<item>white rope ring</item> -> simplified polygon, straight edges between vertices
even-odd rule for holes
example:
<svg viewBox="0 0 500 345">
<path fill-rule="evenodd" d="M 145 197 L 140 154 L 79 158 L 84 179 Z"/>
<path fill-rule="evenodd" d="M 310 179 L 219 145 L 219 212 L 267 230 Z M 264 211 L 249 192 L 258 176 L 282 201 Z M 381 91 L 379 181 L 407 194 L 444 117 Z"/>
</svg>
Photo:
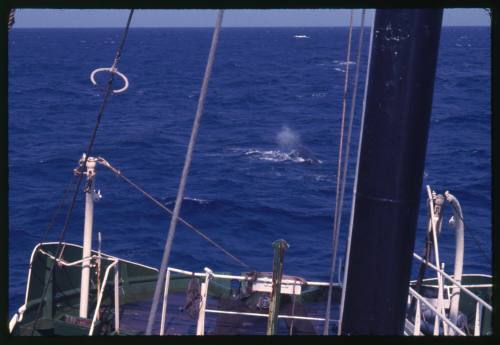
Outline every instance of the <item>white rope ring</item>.
<svg viewBox="0 0 500 345">
<path fill-rule="evenodd" d="M 112 90 L 114 94 L 118 94 L 123 92 L 128 89 L 129 83 L 127 77 L 116 69 L 117 68 L 110 67 L 108 68 L 98 68 L 93 71 L 92 72 L 90 76 L 91 81 L 94 86 L 98 84 L 96 83 L 95 78 L 95 74 L 99 72 L 106 72 L 113 73 L 119 76 L 124 81 L 124 85 L 121 89 L 113 90 Z"/>
</svg>

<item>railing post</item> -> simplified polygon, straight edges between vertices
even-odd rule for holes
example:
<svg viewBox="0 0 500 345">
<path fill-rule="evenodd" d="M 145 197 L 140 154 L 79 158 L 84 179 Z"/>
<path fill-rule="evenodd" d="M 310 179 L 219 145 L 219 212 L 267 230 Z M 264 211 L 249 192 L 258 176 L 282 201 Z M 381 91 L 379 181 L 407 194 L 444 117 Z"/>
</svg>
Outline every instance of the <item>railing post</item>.
<svg viewBox="0 0 500 345">
<path fill-rule="evenodd" d="M 414 323 L 414 336 L 420 335 L 421 321 L 421 305 L 420 300 L 416 299 L 416 309 Z"/>
<path fill-rule="evenodd" d="M 285 249 L 290 248 L 288 244 L 285 240 L 281 239 L 273 242 L 274 253 L 272 287 L 271 299 L 269 309 L 269 313 L 267 329 L 267 335 L 274 335 L 277 333 L 278 325 L 278 316 L 280 304 L 281 284 L 282 277 L 283 273 L 284 255 Z"/>
<path fill-rule="evenodd" d="M 440 299 L 440 309 L 437 309 L 444 315 L 446 315 L 444 303 L 444 282 L 442 274 L 442 272 L 438 272 L 438 274 L 440 278 L 442 286 L 441 288 Z M 443 326 L 443 335 L 449 335 L 448 328 L 448 326 L 444 321 L 442 322 Z M 444 261 L 441 266 L 441 270 L 444 271 Z"/>
<path fill-rule="evenodd" d="M 114 262 L 107 267 L 105 272 L 104 279 L 102 285 L 102 287 L 98 296 L 94 314 L 88 335 L 93 335 L 94 329 L 101 303 L 104 292 L 108 278 L 109 273 L 110 269 L 119 263 L 116 259 Z"/>
<path fill-rule="evenodd" d="M 114 277 L 114 289 L 115 319 L 115 334 L 119 334 L 120 325 L 120 321 L 119 319 L 120 315 L 120 311 L 119 290 L 119 263 L 117 263 L 114 269 L 115 270 Z"/>
<path fill-rule="evenodd" d="M 480 335 L 481 327 L 482 311 L 483 307 L 478 301 L 476 304 L 475 327 L 474 328 L 474 336 L 478 336 Z"/>
<path fill-rule="evenodd" d="M 433 335 L 435 336 L 439 335 L 439 317 L 438 313 L 435 313 L 434 328 Z"/>
<path fill-rule="evenodd" d="M 165 281 L 165 285 L 163 297 L 162 314 L 160 330 L 160 336 L 164 335 L 164 328 L 166 320 L 167 303 L 168 299 L 169 286 L 170 278 L 170 273 L 171 275 L 170 269 L 167 269 L 167 271 Z"/>
<path fill-rule="evenodd" d="M 54 295 L 53 290 L 55 271 L 50 269 L 50 262 L 52 265 L 56 264 L 52 261 L 48 260 L 46 262 L 46 268 L 45 272 L 44 283 L 47 287 L 45 300 L 41 302 L 43 306 L 43 317 L 47 319 L 52 319 L 54 315 L 54 308 L 53 303 Z"/>
<path fill-rule="evenodd" d="M 458 335 L 467 335 L 460 329 L 443 314 L 438 310 L 436 306 L 432 304 L 428 301 L 421 295 L 410 287 L 409 290 L 411 295 L 418 299 L 419 303 L 424 303 L 435 315 L 434 335 L 438 335 L 439 331 L 439 325 L 440 321 L 445 322 L 449 328 L 453 329 Z"/>
<path fill-rule="evenodd" d="M 436 262 L 436 266 L 445 269 L 440 265 L 438 242 L 437 237 L 440 227 L 441 229 L 442 216 L 442 212 L 445 199 L 441 194 L 435 194 L 431 189 L 429 185 L 426 186 L 430 212 L 430 218 L 434 251 L 434 255 Z M 441 313 L 445 314 L 443 299 L 443 291 L 444 287 L 443 283 L 443 279 L 440 271 L 437 271 L 438 291 L 438 303 L 437 308 Z M 439 328 L 438 319 L 436 315 L 434 329 L 434 335 L 439 335 Z M 447 326 L 443 320 L 443 334 L 447 336 Z"/>
<path fill-rule="evenodd" d="M 205 277 L 205 281 L 201 286 L 201 293 L 200 291 L 201 297 L 200 304 L 198 321 L 197 326 L 197 335 L 204 335 L 205 321 L 205 314 L 207 298 L 209 281 L 213 273 L 209 268 L 205 267 L 206 276 Z"/>
</svg>

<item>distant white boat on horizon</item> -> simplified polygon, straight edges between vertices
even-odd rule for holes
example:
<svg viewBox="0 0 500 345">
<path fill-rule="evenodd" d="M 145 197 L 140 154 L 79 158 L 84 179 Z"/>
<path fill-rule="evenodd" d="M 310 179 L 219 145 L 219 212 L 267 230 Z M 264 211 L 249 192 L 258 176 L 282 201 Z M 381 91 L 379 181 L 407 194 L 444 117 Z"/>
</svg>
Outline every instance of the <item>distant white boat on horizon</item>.
<svg viewBox="0 0 500 345">
<path fill-rule="evenodd" d="M 305 35 L 294 35 L 294 38 L 311 38 Z"/>
</svg>

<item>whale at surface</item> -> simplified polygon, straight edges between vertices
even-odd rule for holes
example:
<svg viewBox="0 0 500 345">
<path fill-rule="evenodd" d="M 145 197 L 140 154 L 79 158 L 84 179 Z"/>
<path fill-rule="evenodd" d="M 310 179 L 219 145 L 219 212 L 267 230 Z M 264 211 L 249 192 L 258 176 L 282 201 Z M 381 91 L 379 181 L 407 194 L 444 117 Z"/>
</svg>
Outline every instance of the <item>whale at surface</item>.
<svg viewBox="0 0 500 345">
<path fill-rule="evenodd" d="M 290 156 L 296 158 L 300 158 L 307 162 L 314 163 L 321 163 L 321 162 L 314 154 L 311 150 L 303 145 L 299 145 L 291 151 Z"/>
</svg>

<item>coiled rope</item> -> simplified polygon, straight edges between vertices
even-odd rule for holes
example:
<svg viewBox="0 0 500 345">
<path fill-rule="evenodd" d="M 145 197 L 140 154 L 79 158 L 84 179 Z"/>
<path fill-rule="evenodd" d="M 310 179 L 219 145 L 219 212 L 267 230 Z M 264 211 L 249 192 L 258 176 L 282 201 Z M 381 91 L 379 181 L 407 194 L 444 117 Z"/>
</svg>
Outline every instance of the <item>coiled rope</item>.
<svg viewBox="0 0 500 345">
<path fill-rule="evenodd" d="M 336 265 L 339 236 L 346 178 L 348 165 L 352 130 L 356 103 L 360 66 L 360 61 L 362 52 L 365 15 L 366 10 L 363 9 L 361 15 L 360 31 L 359 36 L 356 62 L 356 66 L 352 97 L 350 107 L 349 123 L 347 136 L 347 140 L 345 152 L 345 160 L 343 153 L 344 127 L 345 119 L 348 77 L 350 58 L 350 53 L 352 33 L 352 22 L 354 10 L 351 10 L 347 56 L 343 102 L 343 107 L 339 151 L 337 181 L 333 236 L 332 241 L 332 261 L 329 280 L 329 288 L 323 335 L 328 335 L 329 331 L 330 314 L 331 310 L 331 298 L 333 287 L 333 281 Z M 341 166 L 343 162 L 343 168 L 341 173 Z"/>
<path fill-rule="evenodd" d="M 204 107 L 208 85 L 214 62 L 224 11 L 219 9 L 217 17 L 208 59 L 197 107 L 197 110 L 186 155 L 175 205 L 170 224 L 168 234 L 158 278 L 156 285 L 154 296 L 147 324 L 146 335 L 151 335 L 153 326 L 160 297 L 165 281 L 165 277 L 177 222 L 182 204 L 187 178 L 192 158 L 193 149 L 195 144 Z"/>
<path fill-rule="evenodd" d="M 101 157 L 97 157 L 97 161 L 106 167 L 114 173 L 114 174 L 122 179 L 150 200 L 169 214 L 173 216 L 173 211 L 168 208 L 149 193 L 125 176 L 121 171 L 117 169 L 113 166 L 107 161 Z M 252 268 L 247 264 L 237 257 L 229 252 L 216 242 L 210 238 L 201 231 L 185 220 L 179 216 L 179 221 L 192 230 L 211 244 L 220 250 L 236 262 L 242 266 L 246 268 L 251 270 Z"/>
<path fill-rule="evenodd" d="M 104 96 L 97 116 L 96 123 L 91 136 L 86 152 L 84 161 L 80 168 L 84 169 L 91 152 L 94 145 L 97 132 L 106 106 L 109 98 L 112 92 L 112 83 L 114 79 L 114 73 L 110 73 L 110 77 L 106 85 Z M 71 218 L 72 212 L 75 206 L 78 193 L 83 178 L 83 174 L 79 174 L 70 206 L 67 213 L 63 227 L 61 231 L 55 257 L 61 258 L 63 253 L 62 244 Z M 118 48 L 114 59 L 113 66 L 117 66 L 127 37 L 131 21 L 135 9 L 131 9 L 126 25 L 122 35 L 121 42 Z M 51 284 L 55 260 L 53 261 L 49 273 L 49 279 L 48 283 L 44 285 L 44 287 L 41 300 L 44 300 L 49 286 Z M 40 316 L 41 308 L 43 303 L 40 303 L 37 310 L 35 321 L 32 326 L 31 335 L 33 335 Z"/>
</svg>

